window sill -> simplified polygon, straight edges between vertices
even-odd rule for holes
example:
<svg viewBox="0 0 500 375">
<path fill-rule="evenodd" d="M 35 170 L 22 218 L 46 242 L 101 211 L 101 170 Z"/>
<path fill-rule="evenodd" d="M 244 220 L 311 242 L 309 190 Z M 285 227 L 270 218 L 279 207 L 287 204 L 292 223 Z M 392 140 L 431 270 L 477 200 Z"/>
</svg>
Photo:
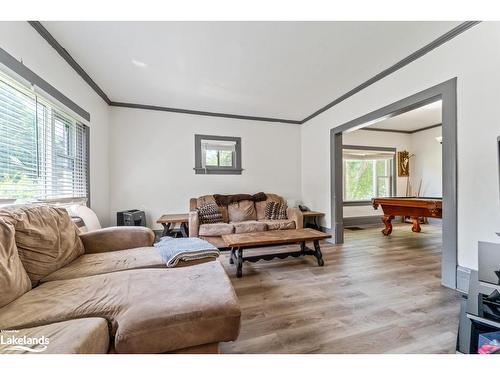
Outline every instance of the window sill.
<svg viewBox="0 0 500 375">
<path fill-rule="evenodd" d="M 371 206 L 372 204 L 371 200 L 369 201 L 345 201 L 343 202 L 343 206 Z"/>
<path fill-rule="evenodd" d="M 241 175 L 243 170 L 244 169 L 238 168 L 193 168 L 195 172 L 195 174 L 209 174 L 213 175 L 217 174 L 222 175 Z"/>
</svg>

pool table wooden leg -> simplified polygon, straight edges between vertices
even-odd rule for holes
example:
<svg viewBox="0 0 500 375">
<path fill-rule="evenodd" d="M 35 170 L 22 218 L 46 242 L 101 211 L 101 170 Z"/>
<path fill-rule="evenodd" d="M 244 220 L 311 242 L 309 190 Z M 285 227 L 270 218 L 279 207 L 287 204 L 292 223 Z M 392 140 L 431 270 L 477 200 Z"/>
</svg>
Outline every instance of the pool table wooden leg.
<svg viewBox="0 0 500 375">
<path fill-rule="evenodd" d="M 415 232 L 421 232 L 420 222 L 420 218 L 418 217 L 412 217 L 413 226 L 412 227 L 412 231 Z"/>
<path fill-rule="evenodd" d="M 391 222 L 394 217 L 393 215 L 384 215 L 382 219 L 382 220 L 385 225 L 385 229 L 382 230 L 382 233 L 386 236 L 390 235 L 392 232 L 392 224 Z"/>
</svg>

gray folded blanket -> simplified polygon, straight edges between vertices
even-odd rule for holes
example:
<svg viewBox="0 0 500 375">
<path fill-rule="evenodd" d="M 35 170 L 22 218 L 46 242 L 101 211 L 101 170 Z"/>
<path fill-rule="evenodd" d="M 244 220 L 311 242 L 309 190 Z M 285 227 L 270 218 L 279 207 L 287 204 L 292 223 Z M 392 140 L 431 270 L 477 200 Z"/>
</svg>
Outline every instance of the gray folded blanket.
<svg viewBox="0 0 500 375">
<path fill-rule="evenodd" d="M 182 238 L 174 238 L 166 236 L 162 238 L 159 242 L 154 245 L 159 251 L 168 268 L 175 267 L 179 261 L 190 261 L 207 258 L 217 258 L 221 254 L 215 246 L 208 242 L 199 238 L 194 237 Z"/>
</svg>

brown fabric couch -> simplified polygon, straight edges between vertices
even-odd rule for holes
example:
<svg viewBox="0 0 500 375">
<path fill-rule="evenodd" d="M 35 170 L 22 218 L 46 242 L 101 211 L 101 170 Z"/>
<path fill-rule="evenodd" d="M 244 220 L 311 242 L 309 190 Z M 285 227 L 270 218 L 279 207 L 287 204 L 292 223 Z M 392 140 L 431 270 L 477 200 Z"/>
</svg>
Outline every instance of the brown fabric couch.
<svg viewBox="0 0 500 375">
<path fill-rule="evenodd" d="M 120 227 L 103 229 L 79 235 L 65 210 L 46 206 L 0 209 L 0 330 L 6 330 L 2 335 L 24 335 L 47 336 L 51 342 L 43 353 L 154 353 L 177 352 L 184 353 L 217 352 L 218 342 L 235 340 L 239 333 L 241 312 L 232 285 L 220 263 L 216 261 L 168 270 L 157 249 L 152 247 L 154 236 L 150 229 L 139 227 Z"/>
<path fill-rule="evenodd" d="M 287 208 L 287 219 L 281 220 L 265 220 L 265 210 L 267 203 L 271 201 L 285 203 L 286 201 L 281 196 L 270 193 L 266 193 L 267 199 L 262 201 L 256 202 L 248 200 L 232 203 L 227 206 L 219 206 L 223 217 L 223 223 L 205 224 L 201 224 L 198 215 L 198 208 L 203 205 L 209 203 L 216 203 L 213 195 L 207 195 L 190 199 L 189 226 L 189 237 L 201 237 L 220 248 L 227 247 L 221 236 L 225 234 L 238 233 L 259 232 L 271 230 L 299 229 L 303 227 L 303 216 L 301 211 L 297 208 Z"/>
</svg>

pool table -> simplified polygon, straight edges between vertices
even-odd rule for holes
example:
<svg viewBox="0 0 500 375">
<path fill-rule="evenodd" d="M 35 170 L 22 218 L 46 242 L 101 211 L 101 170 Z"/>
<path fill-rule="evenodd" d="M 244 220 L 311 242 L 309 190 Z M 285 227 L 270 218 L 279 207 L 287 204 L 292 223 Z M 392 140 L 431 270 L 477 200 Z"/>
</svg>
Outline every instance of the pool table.
<svg viewBox="0 0 500 375">
<path fill-rule="evenodd" d="M 378 209 L 379 204 L 381 206 L 384 214 L 382 220 L 386 227 L 382 231 L 383 234 L 387 236 L 391 234 L 392 230 L 392 224 L 391 222 L 395 216 L 406 216 L 411 217 L 413 223 L 412 230 L 414 232 L 420 232 L 421 230 L 419 219 L 420 217 L 442 218 L 442 198 L 410 197 L 388 197 L 384 198 L 372 198 L 372 204 L 374 209 Z"/>
</svg>

